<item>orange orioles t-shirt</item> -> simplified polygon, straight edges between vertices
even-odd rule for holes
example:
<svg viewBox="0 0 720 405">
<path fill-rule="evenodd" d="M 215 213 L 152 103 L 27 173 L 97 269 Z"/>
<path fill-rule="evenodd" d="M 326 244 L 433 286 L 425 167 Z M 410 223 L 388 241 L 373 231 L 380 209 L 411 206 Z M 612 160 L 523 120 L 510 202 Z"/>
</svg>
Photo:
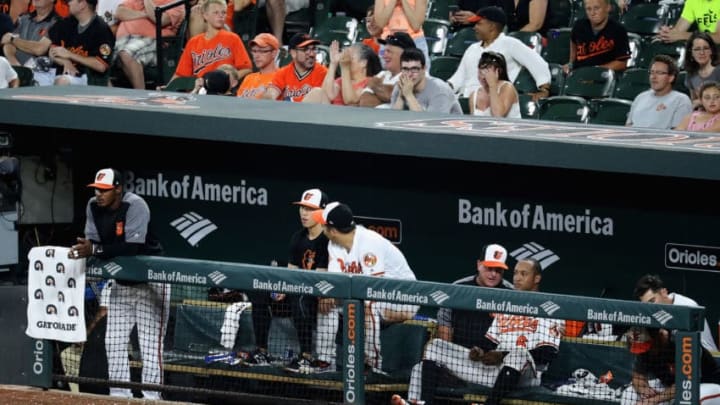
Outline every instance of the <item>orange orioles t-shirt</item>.
<svg viewBox="0 0 720 405">
<path fill-rule="evenodd" d="M 299 102 L 303 100 L 304 96 L 308 93 L 315 87 L 321 87 L 327 71 L 326 67 L 316 62 L 313 68 L 303 74 L 298 73 L 295 68 L 295 64 L 291 63 L 278 70 L 269 86 L 276 88 L 281 92 L 277 99 L 286 101 Z"/>
<path fill-rule="evenodd" d="M 258 72 L 246 75 L 237 91 L 237 96 L 244 98 L 261 98 L 268 86 L 272 81 L 276 73 L 277 72 L 265 73 L 265 74 Z"/>
<path fill-rule="evenodd" d="M 206 38 L 204 33 L 199 34 L 191 38 L 186 45 L 175 72 L 177 76 L 190 77 L 188 76 L 202 77 L 205 73 L 216 69 L 223 64 L 230 64 L 239 69 L 248 69 L 252 68 L 252 64 L 242 41 L 237 34 L 224 30 L 220 30 L 217 35 L 210 39 Z"/>
</svg>

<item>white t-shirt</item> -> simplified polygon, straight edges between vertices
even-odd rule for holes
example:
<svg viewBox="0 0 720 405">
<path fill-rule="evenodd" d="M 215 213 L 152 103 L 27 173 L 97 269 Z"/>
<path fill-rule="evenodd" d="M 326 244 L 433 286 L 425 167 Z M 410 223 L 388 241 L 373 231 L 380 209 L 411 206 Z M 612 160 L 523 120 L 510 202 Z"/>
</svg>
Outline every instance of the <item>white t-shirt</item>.
<svg viewBox="0 0 720 405">
<path fill-rule="evenodd" d="M 17 79 L 18 77 L 17 73 L 5 57 L 0 56 L 0 89 L 8 88 L 11 81 Z"/>
<path fill-rule="evenodd" d="M 707 319 L 704 319 L 704 329 L 701 333 L 701 343 L 703 347 L 710 351 L 717 352 L 718 350 L 713 338 Z M 692 299 L 677 293 L 671 293 L 667 295 L 672 299 L 673 305 L 689 306 L 694 307 L 698 307 L 697 302 Z"/>
<path fill-rule="evenodd" d="M 401 251 L 389 241 L 377 233 L 359 225 L 356 228 L 353 243 L 350 251 L 332 241 L 328 245 L 329 261 L 328 272 L 339 272 L 400 279 L 417 280 Z"/>
</svg>

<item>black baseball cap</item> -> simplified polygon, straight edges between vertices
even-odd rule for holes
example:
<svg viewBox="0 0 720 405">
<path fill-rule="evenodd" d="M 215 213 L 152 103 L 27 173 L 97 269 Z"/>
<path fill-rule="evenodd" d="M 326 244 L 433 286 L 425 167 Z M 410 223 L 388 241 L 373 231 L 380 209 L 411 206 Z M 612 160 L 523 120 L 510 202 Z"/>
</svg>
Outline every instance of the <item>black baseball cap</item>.
<svg viewBox="0 0 720 405">
<path fill-rule="evenodd" d="M 336 201 L 330 203 L 322 210 L 317 210 L 313 212 L 312 217 L 316 222 L 324 225 L 328 225 L 340 229 L 349 228 L 355 226 L 353 214 L 349 207 L 345 204 Z"/>
<path fill-rule="evenodd" d="M 416 48 L 415 42 L 410 35 L 404 32 L 396 32 L 396 33 L 389 35 L 384 39 L 379 39 L 378 42 L 382 44 L 388 45 L 392 45 L 397 46 L 403 49 Z"/>
<path fill-rule="evenodd" d="M 289 49 L 303 48 L 312 44 L 319 44 L 322 42 L 317 39 L 312 38 L 309 34 L 305 33 L 295 33 L 291 38 L 288 44 Z"/>
<path fill-rule="evenodd" d="M 228 74 L 224 71 L 217 69 L 219 70 L 214 70 L 207 73 L 203 76 L 204 82 L 204 86 L 206 90 L 208 95 L 224 95 L 230 88 L 230 79 Z"/>
<path fill-rule="evenodd" d="M 469 21 L 474 23 L 481 20 L 481 19 L 485 19 L 500 24 L 504 27 L 507 23 L 507 17 L 505 13 L 502 8 L 495 6 L 490 6 L 479 9 L 476 13 L 476 16 L 469 19 Z"/>
</svg>

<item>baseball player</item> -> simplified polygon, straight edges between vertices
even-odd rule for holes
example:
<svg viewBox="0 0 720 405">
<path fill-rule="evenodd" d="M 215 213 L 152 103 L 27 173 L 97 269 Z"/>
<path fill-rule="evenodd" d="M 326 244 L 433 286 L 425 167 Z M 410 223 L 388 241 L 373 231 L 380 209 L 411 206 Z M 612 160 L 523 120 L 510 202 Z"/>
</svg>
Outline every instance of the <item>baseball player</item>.
<svg viewBox="0 0 720 405">
<path fill-rule="evenodd" d="M 321 41 L 312 38 L 306 33 L 296 33 L 290 40 L 288 44 L 292 58 L 292 62 L 278 70 L 264 93 L 263 98 L 296 102 L 301 102 L 306 94 L 310 92 L 314 87 L 321 87 L 327 72 L 327 68 L 316 61 L 317 46 Z"/>
<path fill-rule="evenodd" d="M 433 339 L 426 348 L 424 360 L 413 367 L 408 396 L 411 403 L 433 404 L 435 390 L 441 378 L 451 376 L 450 380 L 460 380 L 494 387 L 485 404 L 498 404 L 504 395 L 518 385 L 530 386 L 539 385 L 541 373 L 557 354 L 561 334 L 559 321 L 508 314 L 494 314 L 478 311 L 453 311 L 448 319 L 448 310 L 440 309 L 438 317 L 440 329 L 448 329 L 448 321 L 452 326 L 452 341 L 443 339 L 447 334 L 443 332 L 438 339 Z M 485 248 L 485 260 L 478 262 L 478 276 L 460 281 L 455 284 L 476 285 L 502 288 L 502 272 L 506 267 L 507 252 L 501 245 L 493 244 Z M 541 280 L 541 269 L 539 263 L 532 259 L 525 259 L 517 263 L 514 270 L 513 283 L 516 289 L 526 291 L 537 291 Z M 393 404 L 401 404 L 405 402 L 400 396 L 393 396 Z"/>
<path fill-rule="evenodd" d="M 635 356 L 632 377 L 632 384 L 625 389 L 621 397 L 621 405 L 641 405 L 650 404 L 669 405 L 675 402 L 675 377 L 676 373 L 675 356 L 676 345 L 670 332 L 664 329 L 633 327 L 626 333 L 629 349 Z M 702 346 L 700 374 L 700 400 L 691 402 L 704 405 L 715 405 L 720 404 L 720 368 L 709 351 Z"/>
<path fill-rule="evenodd" d="M 328 271 L 411 280 L 416 280 L 415 274 L 411 269 L 401 251 L 389 241 L 377 233 L 355 223 L 352 212 L 347 205 L 333 201 L 322 210 L 315 211 L 312 216 L 316 222 L 324 225 L 324 232 L 329 240 L 328 251 L 329 256 Z M 385 302 L 377 302 L 365 301 L 365 363 L 375 371 L 382 371 L 382 364 L 380 334 L 381 319 L 390 322 L 400 322 L 412 318 L 418 310 L 418 306 Z M 326 298 L 319 301 L 318 326 L 318 359 L 335 365 L 335 336 L 339 323 L 339 314 L 333 298 Z"/>
<path fill-rule="evenodd" d="M 242 41 L 238 35 L 224 29 L 224 23 L 227 11 L 227 3 L 223 0 L 207 0 L 203 6 L 203 17 L 209 23 L 206 31 L 190 38 L 185 47 L 171 81 L 177 77 L 201 77 L 206 73 L 217 69 L 224 64 L 230 64 L 238 70 L 239 80 L 252 71 L 252 64 Z"/>
<path fill-rule="evenodd" d="M 115 280 L 109 299 L 105 343 L 108 362 L 109 380 L 130 382 L 130 374 L 127 347 L 132 328 L 137 324 L 138 337 L 143 365 L 142 382 L 149 384 L 163 384 L 162 364 L 163 341 L 167 325 L 170 306 L 170 285 L 157 283 L 143 283 Z M 148 231 L 150 220 L 150 211 L 145 201 L 134 193 L 124 192 L 121 173 L 110 167 L 97 172 L 94 183 L 87 185 L 95 190 L 95 196 L 89 200 L 86 211 L 85 238 L 77 237 L 77 244 L 72 246 L 71 255 L 76 258 L 95 256 L 106 260 L 114 257 L 144 254 L 157 255 L 162 253 L 162 246 Z M 112 387 L 109 395 L 127 398 L 133 397 L 130 389 Z M 142 390 L 145 399 L 161 399 L 160 392 Z"/>
</svg>

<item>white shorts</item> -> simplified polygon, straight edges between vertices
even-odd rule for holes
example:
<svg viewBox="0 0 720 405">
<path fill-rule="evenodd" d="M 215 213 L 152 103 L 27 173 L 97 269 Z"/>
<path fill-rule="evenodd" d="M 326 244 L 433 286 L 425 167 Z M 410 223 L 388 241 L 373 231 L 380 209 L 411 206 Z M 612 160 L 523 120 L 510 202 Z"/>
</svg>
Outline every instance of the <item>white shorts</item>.
<svg viewBox="0 0 720 405">
<path fill-rule="evenodd" d="M 309 7 L 309 0 L 285 0 L 286 12 L 288 14 L 299 10 L 305 8 Z M 267 0 L 258 0 L 257 6 L 260 8 L 264 6 Z"/>
</svg>

